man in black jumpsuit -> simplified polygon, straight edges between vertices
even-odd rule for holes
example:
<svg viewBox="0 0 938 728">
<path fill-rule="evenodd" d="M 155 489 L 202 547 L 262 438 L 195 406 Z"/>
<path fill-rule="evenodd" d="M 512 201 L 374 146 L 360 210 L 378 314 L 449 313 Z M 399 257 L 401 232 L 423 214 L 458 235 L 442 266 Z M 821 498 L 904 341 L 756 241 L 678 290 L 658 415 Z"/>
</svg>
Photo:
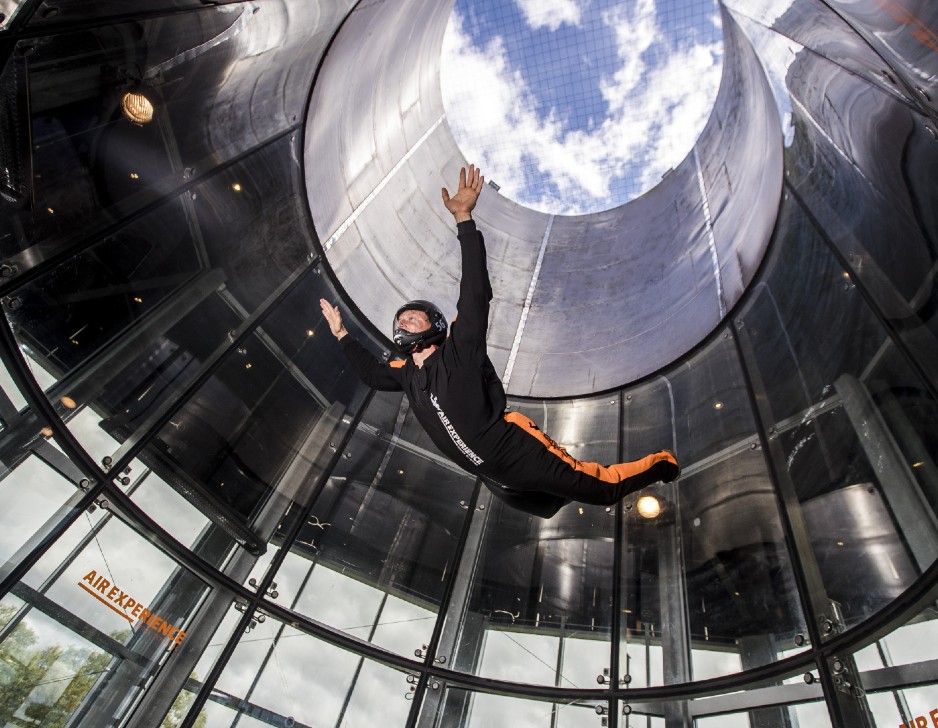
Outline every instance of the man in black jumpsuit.
<svg viewBox="0 0 938 728">
<path fill-rule="evenodd" d="M 322 298 L 320 304 L 326 320 L 362 381 L 378 390 L 405 391 L 417 419 L 438 448 L 466 471 L 482 477 L 494 494 L 521 510 L 548 518 L 570 500 L 589 504 L 610 505 L 637 490 L 659 481 L 672 482 L 681 472 L 674 454 L 664 449 L 633 462 L 605 466 L 576 460 L 540 430 L 530 419 L 518 413 L 506 413 L 506 392 L 487 355 L 486 338 L 491 293 L 483 238 L 470 217 L 485 181 L 477 168 L 461 169 L 458 192 L 451 197 L 444 187 L 443 202 L 456 220 L 462 260 L 462 273 L 457 310 L 448 338 L 442 312 L 426 300 L 406 303 L 394 318 L 395 342 L 409 355 L 404 361 L 380 362 L 351 337 L 343 326 L 339 310 Z"/>
</svg>

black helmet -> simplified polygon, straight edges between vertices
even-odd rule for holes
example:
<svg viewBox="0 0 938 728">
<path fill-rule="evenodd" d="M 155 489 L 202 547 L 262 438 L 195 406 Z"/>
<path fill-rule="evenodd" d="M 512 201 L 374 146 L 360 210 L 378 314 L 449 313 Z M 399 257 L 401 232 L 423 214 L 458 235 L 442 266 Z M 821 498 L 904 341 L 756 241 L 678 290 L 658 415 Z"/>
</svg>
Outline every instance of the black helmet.
<svg viewBox="0 0 938 728">
<path fill-rule="evenodd" d="M 433 345 L 441 344 L 446 338 L 447 332 L 447 322 L 441 310 L 431 302 L 423 300 L 414 300 L 402 305 L 397 311 L 392 322 L 393 338 L 395 344 L 401 353 L 408 354 L 414 353 Z M 425 312 L 428 316 L 430 321 L 430 328 L 420 333 L 412 333 L 398 327 L 398 320 L 401 313 L 408 310 L 416 310 Z"/>
</svg>

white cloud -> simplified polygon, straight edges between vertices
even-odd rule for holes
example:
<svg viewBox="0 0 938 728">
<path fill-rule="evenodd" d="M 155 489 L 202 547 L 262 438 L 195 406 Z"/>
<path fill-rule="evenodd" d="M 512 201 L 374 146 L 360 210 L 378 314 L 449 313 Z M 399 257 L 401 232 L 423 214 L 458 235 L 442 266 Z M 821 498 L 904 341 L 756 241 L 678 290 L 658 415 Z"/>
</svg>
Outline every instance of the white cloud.
<svg viewBox="0 0 938 728">
<path fill-rule="evenodd" d="M 614 68 L 606 72 L 598 87 L 608 107 L 605 119 L 587 131 L 565 129 L 555 110 L 539 117 L 536 98 L 517 69 L 512 68 L 500 37 L 494 37 L 484 49 L 476 46 L 464 27 L 462 18 L 455 14 L 444 40 L 441 80 L 449 125 L 468 160 L 480 165 L 487 178 L 498 183 L 505 195 L 535 209 L 562 214 L 577 214 L 612 207 L 621 201 L 612 198 L 611 182 L 628 177 L 640 186 L 630 198 L 653 187 L 668 169 L 677 165 L 687 155 L 709 116 L 719 85 L 723 54 L 719 43 L 673 46 L 654 64 L 646 63 L 642 55 L 664 40 L 656 20 L 655 0 L 641 0 L 630 10 L 619 9 L 603 14 L 603 21 L 614 30 L 616 40 Z M 532 199 L 524 173 L 525 163 L 542 177 L 545 189 L 537 199 Z"/>
<path fill-rule="evenodd" d="M 579 25 L 581 18 L 581 9 L 576 0 L 515 0 L 528 25 L 535 30 L 546 27 L 551 31 L 556 31 L 562 24 L 567 23 L 573 25 Z"/>
</svg>

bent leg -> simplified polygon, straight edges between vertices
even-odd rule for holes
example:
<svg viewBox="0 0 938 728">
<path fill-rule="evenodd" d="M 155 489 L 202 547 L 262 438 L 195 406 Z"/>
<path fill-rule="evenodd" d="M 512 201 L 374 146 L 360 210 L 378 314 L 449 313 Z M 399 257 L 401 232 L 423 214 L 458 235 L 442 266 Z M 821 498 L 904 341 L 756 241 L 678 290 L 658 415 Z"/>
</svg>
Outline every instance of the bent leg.
<svg viewBox="0 0 938 728">
<path fill-rule="evenodd" d="M 513 488 L 539 490 L 588 504 L 609 505 L 614 504 L 630 493 L 644 488 L 656 482 L 671 482 L 679 477 L 680 469 L 675 455 L 665 449 L 635 461 L 607 466 L 577 460 L 539 429 L 535 423 L 523 415 L 513 412 L 505 415 L 505 419 L 531 438 L 512 438 L 516 453 L 507 483 Z"/>
</svg>

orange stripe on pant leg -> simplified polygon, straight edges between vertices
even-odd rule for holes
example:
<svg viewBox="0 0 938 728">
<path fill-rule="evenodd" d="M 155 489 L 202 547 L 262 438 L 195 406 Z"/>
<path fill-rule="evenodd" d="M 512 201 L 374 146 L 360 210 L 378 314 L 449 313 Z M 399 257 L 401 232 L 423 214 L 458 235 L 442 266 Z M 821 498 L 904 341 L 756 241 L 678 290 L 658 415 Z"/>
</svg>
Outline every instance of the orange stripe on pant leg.
<svg viewBox="0 0 938 728">
<path fill-rule="evenodd" d="M 518 426 L 542 443 L 552 454 L 560 458 L 575 470 L 605 482 L 616 483 L 644 472 L 658 462 L 666 460 L 677 464 L 676 460 L 667 452 L 657 452 L 635 461 L 616 464 L 607 467 L 593 462 L 585 462 L 577 460 L 571 456 L 553 440 L 549 437 L 529 418 L 517 412 L 509 412 L 504 414 L 504 419 L 508 422 Z"/>
<path fill-rule="evenodd" d="M 520 427 L 543 444 L 550 453 L 558 457 L 575 470 L 605 482 L 618 483 L 624 478 L 646 469 L 651 463 L 645 468 L 637 469 L 632 472 L 618 471 L 614 468 L 622 468 L 633 464 L 630 463 L 614 466 L 608 468 L 597 463 L 579 461 L 571 456 L 553 440 L 542 431 L 538 427 L 531 419 L 517 412 L 509 412 L 504 415 L 505 420 Z"/>
</svg>

